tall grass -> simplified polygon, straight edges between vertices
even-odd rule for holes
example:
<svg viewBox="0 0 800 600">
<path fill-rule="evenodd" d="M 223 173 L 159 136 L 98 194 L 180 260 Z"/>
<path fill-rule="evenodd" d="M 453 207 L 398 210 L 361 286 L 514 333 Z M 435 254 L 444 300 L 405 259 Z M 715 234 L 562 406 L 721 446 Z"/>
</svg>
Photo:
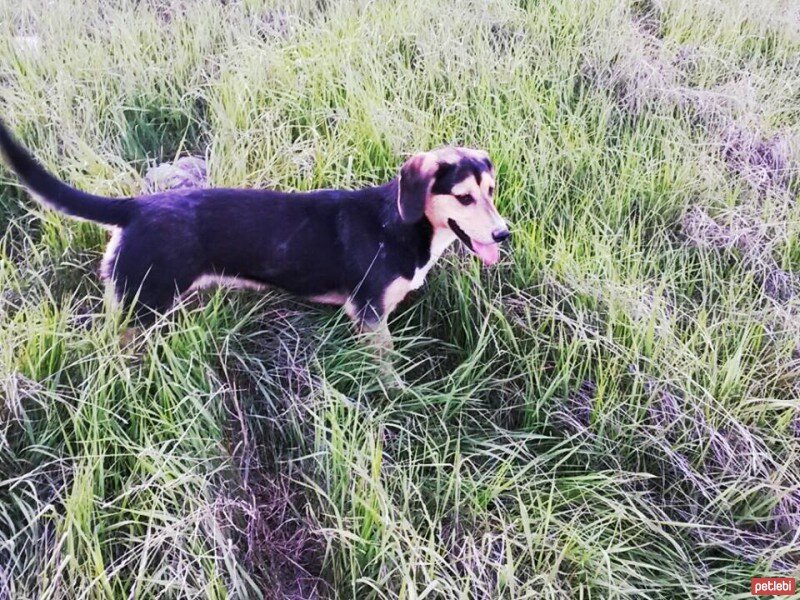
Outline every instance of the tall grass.
<svg viewBox="0 0 800 600">
<path fill-rule="evenodd" d="M 0 598 L 721 598 L 747 595 L 750 576 L 800 574 L 800 349 L 797 181 L 800 75 L 798 18 L 780 1 L 708 3 L 687 0 L 290 2 L 0 0 L 0 113 L 49 168 L 82 189 L 113 196 L 140 192 L 147 167 L 186 154 L 206 156 L 213 185 L 306 189 L 366 185 L 392 177 L 405 154 L 450 142 L 487 149 L 498 166 L 498 206 L 514 227 L 513 244 L 499 267 L 486 271 L 461 251 L 449 252 L 426 286 L 391 322 L 405 387 L 389 388 L 341 315 L 281 295 L 211 291 L 188 300 L 131 343 L 124 342 L 125 317 L 106 304 L 96 274 L 106 232 L 38 208 L 6 169 L 0 176 Z"/>
</svg>

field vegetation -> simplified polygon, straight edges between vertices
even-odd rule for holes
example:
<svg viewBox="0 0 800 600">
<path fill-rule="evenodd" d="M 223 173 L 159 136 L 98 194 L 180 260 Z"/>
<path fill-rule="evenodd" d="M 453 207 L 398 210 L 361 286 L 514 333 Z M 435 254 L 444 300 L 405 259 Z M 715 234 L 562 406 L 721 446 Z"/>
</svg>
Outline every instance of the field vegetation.
<svg viewBox="0 0 800 600">
<path fill-rule="evenodd" d="M 81 189 L 107 195 L 141 194 L 149 167 L 190 154 L 207 160 L 209 185 L 303 189 L 364 186 L 392 178 L 407 154 L 449 143 L 485 148 L 498 166 L 498 207 L 513 225 L 514 237 L 498 267 L 486 269 L 460 249 L 448 253 L 419 292 L 390 321 L 396 344 L 393 361 L 407 385 L 391 388 L 341 312 L 271 293 L 219 291 L 197 293 L 130 344 L 123 343 L 126 319 L 108 303 L 96 274 L 108 232 L 41 208 L 6 169 L 0 170 L 0 598 L 287 598 L 291 599 L 748 598 L 751 576 L 800 575 L 800 226 L 800 4 L 778 0 L 437 0 L 419 1 L 0 0 L 0 115 L 49 169 Z"/>
</svg>

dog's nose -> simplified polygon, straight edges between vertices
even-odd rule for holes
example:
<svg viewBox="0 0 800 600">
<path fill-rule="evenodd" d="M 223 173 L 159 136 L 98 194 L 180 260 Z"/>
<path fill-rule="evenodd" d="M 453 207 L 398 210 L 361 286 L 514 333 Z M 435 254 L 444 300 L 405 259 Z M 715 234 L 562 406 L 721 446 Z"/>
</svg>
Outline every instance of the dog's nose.
<svg viewBox="0 0 800 600">
<path fill-rule="evenodd" d="M 496 230 L 492 233 L 492 237 L 495 242 L 502 242 L 506 240 L 511 237 L 511 232 L 505 228 L 500 230 Z"/>
</svg>

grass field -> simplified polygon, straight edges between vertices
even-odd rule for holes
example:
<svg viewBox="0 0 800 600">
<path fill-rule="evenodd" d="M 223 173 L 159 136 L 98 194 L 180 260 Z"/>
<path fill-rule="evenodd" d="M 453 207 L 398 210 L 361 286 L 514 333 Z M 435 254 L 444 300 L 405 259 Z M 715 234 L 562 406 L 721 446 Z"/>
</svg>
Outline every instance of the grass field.
<svg viewBox="0 0 800 600">
<path fill-rule="evenodd" d="M 423 288 L 390 322 L 405 388 L 385 388 L 377 368 L 341 313 L 299 302 L 279 293 L 206 292 L 183 303 L 132 347 L 119 342 L 125 319 L 108 306 L 96 275 L 107 232 L 38 207 L 7 169 L 0 176 L 0 598 L 430 598 L 748 598 L 751 576 L 800 575 L 800 282 L 793 272 L 800 268 L 800 5 L 790 1 L 594 0 L 371 1 L 0 0 L 0 115 L 47 166 L 78 188 L 107 195 L 139 194 L 147 167 L 187 154 L 207 157 L 212 185 L 294 188 L 353 187 L 388 180 L 409 153 L 449 143 L 485 148 L 498 166 L 498 207 L 514 226 L 514 239 L 497 268 L 485 269 L 461 250 L 449 252 Z"/>
</svg>

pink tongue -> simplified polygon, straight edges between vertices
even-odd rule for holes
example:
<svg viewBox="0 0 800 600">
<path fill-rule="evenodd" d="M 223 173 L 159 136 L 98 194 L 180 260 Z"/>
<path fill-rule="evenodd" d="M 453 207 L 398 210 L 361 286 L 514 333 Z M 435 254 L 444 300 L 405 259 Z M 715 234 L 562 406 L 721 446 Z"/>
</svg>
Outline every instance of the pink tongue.
<svg viewBox="0 0 800 600">
<path fill-rule="evenodd" d="M 499 244 L 485 244 L 471 240 L 473 248 L 477 256 L 482 260 L 484 264 L 488 266 L 496 264 L 500 258 Z"/>
</svg>

